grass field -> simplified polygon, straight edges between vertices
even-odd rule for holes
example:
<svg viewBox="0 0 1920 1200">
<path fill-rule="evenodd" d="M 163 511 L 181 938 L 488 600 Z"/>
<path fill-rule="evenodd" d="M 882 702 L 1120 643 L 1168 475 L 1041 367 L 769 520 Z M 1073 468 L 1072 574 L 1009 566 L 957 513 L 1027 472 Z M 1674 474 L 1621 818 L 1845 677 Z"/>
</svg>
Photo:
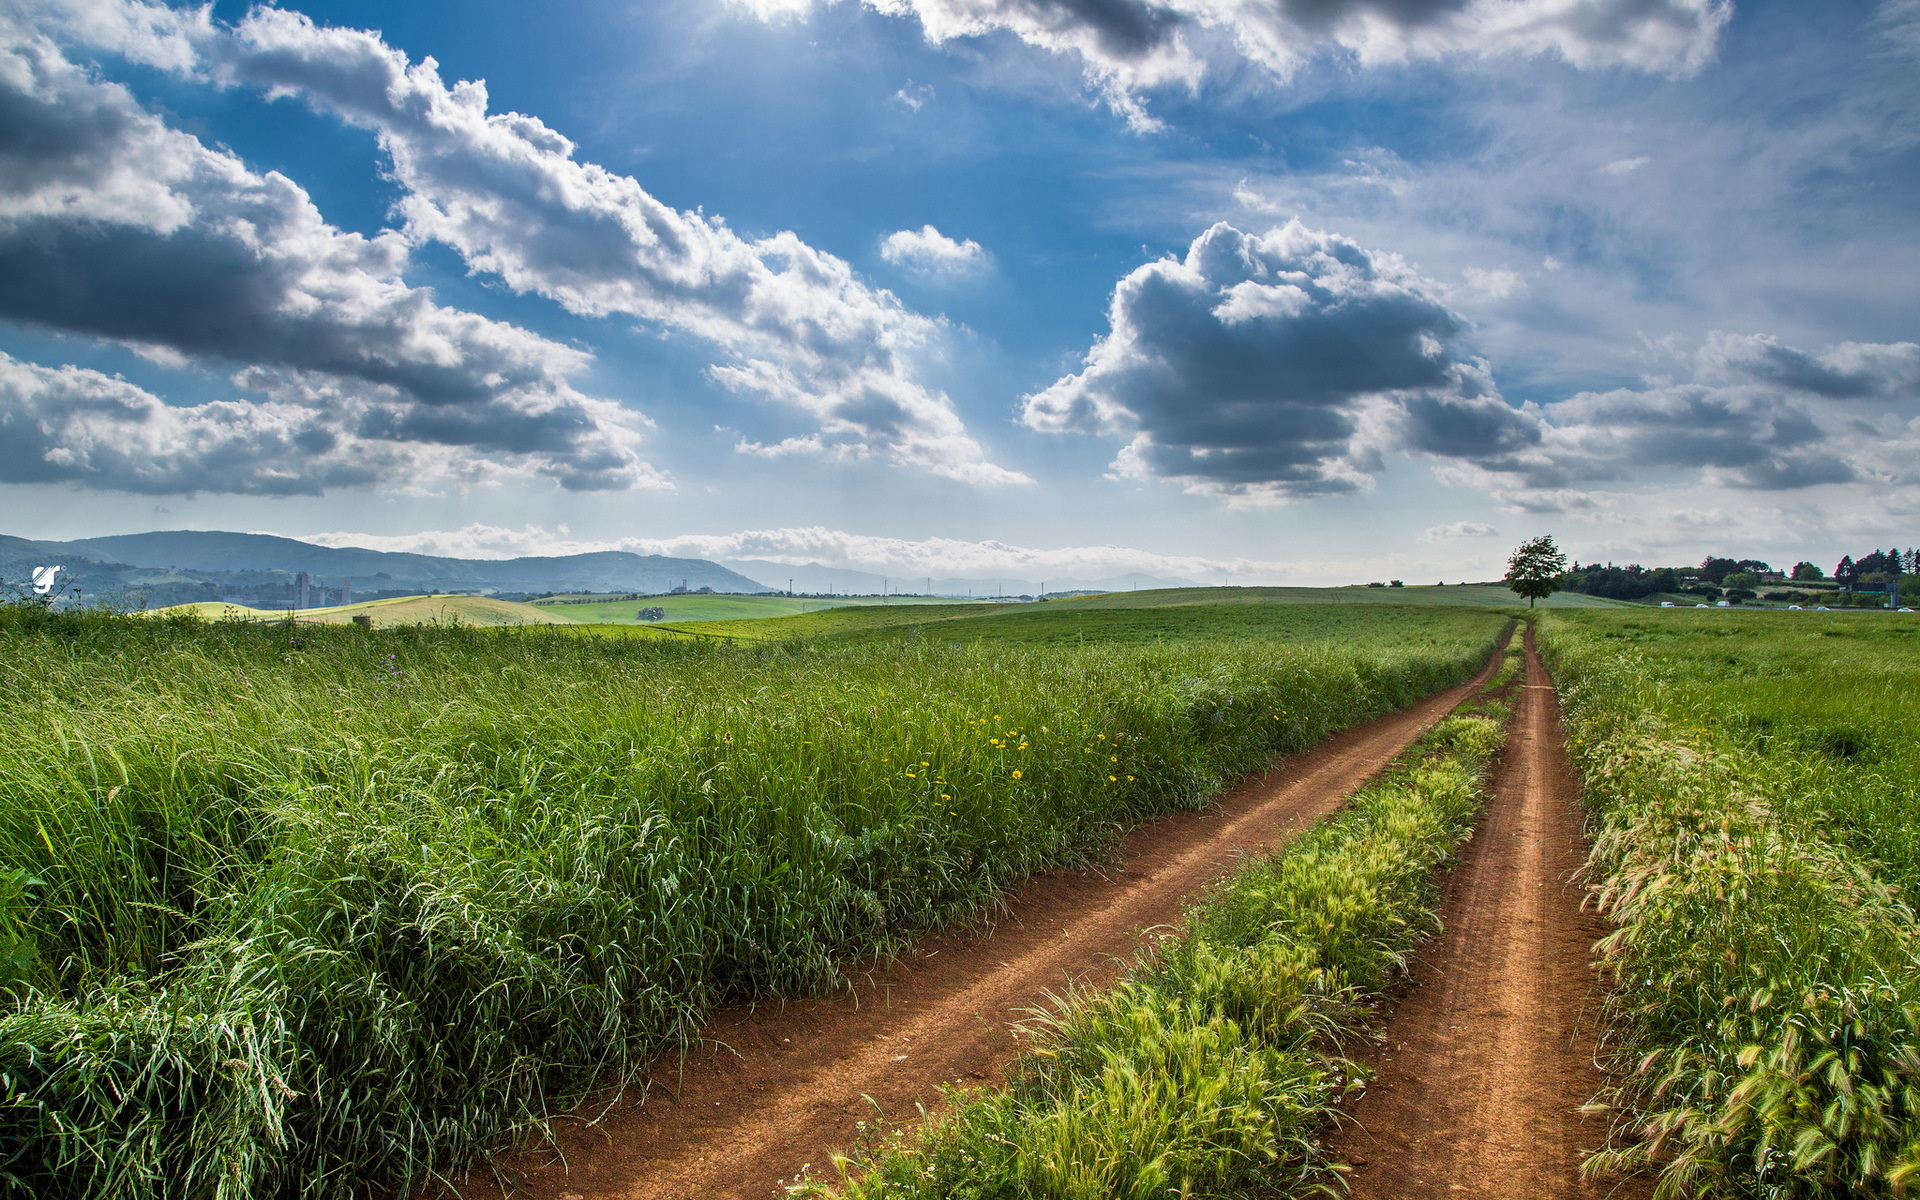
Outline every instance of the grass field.
<svg viewBox="0 0 1920 1200">
<path fill-rule="evenodd" d="M 1561 614 L 1543 618 L 1543 631 L 1565 699 L 1572 750 L 1586 783 L 1597 835 L 1589 872 L 1616 930 L 1604 945 L 1617 982 L 1607 1010 L 1617 1026 L 1619 1139 L 1595 1166 L 1651 1166 L 1661 1172 L 1661 1196 L 1899 1195 L 1920 1173 L 1920 935 L 1912 900 L 1920 879 L 1920 619 L 1910 614 L 1665 612 L 1657 614 Z"/>
<path fill-rule="evenodd" d="M 641 1067 L 721 1001 L 828 988 L 850 958 L 886 952 L 920 930 L 980 913 L 1008 885 L 1040 867 L 1100 854 L 1121 829 L 1154 813 L 1198 804 L 1241 771 L 1469 674 L 1489 650 L 1505 618 L 1474 608 L 1378 609 L 1378 621 L 1328 624 L 1338 609 L 1175 606 L 1189 633 L 1125 624 L 1165 614 L 1106 614 L 1067 647 L 1023 635 L 1045 623 L 955 641 L 902 635 L 775 645 L 649 636 L 580 636 L 594 625 L 493 631 L 440 625 L 386 630 L 121 618 L 13 605 L 0 615 L 0 773 L 0 1180 L 25 1195 L 98 1198 L 340 1196 L 398 1189 L 543 1120 L 597 1083 Z"/>
<path fill-rule="evenodd" d="M 1514 608 L 1517 598 L 1505 588 L 1472 586 L 1412 588 L 1196 588 L 1127 592 L 1026 604 L 951 604 L 932 611 L 899 609 L 837 609 L 756 621 L 710 622 L 684 630 L 706 636 L 770 641 L 913 636 L 948 640 L 989 638 L 1037 642 L 1071 642 L 1091 638 L 1138 641 L 1199 636 L 1233 637 L 1257 633 L 1284 613 L 1286 622 L 1320 621 L 1364 623 L 1398 619 L 1390 616 L 1360 616 L 1387 606 L 1410 614 L 1428 610 Z M 1562 593 L 1546 602 L 1559 608 L 1632 608 L 1624 603 Z"/>
<path fill-rule="evenodd" d="M 479 596 L 454 595 L 424 596 L 385 598 L 343 606 L 291 610 L 297 623 L 347 625 L 358 615 L 368 615 L 377 629 L 418 624 L 481 627 L 566 624 L 570 618 L 534 606 Z M 185 614 L 207 621 L 285 622 L 289 610 L 263 610 L 222 602 L 201 602 L 157 610 L 143 615 L 154 618 Z"/>
<path fill-rule="evenodd" d="M 812 598 L 769 595 L 688 595 L 649 596 L 638 600 L 609 600 L 593 603 L 537 601 L 530 606 L 571 621 L 607 624 L 641 624 L 637 614 L 642 608 L 657 607 L 665 609 L 665 622 L 693 622 L 746 620 L 788 616 L 838 608 L 887 607 L 910 607 L 953 604 L 957 602 L 935 598 L 905 596 Z"/>
</svg>

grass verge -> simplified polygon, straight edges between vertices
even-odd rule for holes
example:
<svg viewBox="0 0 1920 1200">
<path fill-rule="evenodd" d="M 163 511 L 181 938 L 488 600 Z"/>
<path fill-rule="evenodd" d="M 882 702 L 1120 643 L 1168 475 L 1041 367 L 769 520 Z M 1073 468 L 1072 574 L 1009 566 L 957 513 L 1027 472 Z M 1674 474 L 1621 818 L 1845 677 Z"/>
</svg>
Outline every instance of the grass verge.
<svg viewBox="0 0 1920 1200">
<path fill-rule="evenodd" d="M 1388 777 L 1356 794 L 1346 807 L 1275 853 L 1251 861 L 1190 909 L 1185 927 L 1110 990 L 1074 995 L 1028 1024 L 1033 1043 L 1004 1090 L 954 1094 L 955 1110 L 915 1135 L 896 1135 L 854 1156 L 836 1159 L 840 1183 L 808 1182 L 793 1190 L 801 1196 L 847 1200 L 1207 1200 L 1337 1188 L 1337 1174 L 1318 1152 L 1317 1137 L 1340 1098 L 1357 1087 L 1356 1069 L 1337 1049 L 1371 1020 L 1372 1002 L 1404 971 L 1410 948 L 1439 929 L 1437 870 L 1469 836 L 1481 800 L 1485 767 L 1505 737 L 1502 722 L 1488 715 L 1454 715 L 1432 730 Z"/>
<path fill-rule="evenodd" d="M 1873 860 L 1825 836 L 1801 796 L 1786 795 L 1800 778 L 1722 740 L 1730 723 L 1688 723 L 1675 703 L 1672 664 L 1608 640 L 1605 631 L 1543 620 L 1544 643 L 1560 684 L 1571 751 L 1584 780 L 1594 842 L 1587 875 L 1615 929 L 1601 944 L 1614 981 L 1606 1012 L 1615 1042 L 1613 1087 L 1594 1103 L 1617 1113 L 1614 1144 L 1588 1161 L 1593 1173 L 1643 1168 L 1657 1172 L 1656 1197 L 1797 1197 L 1902 1195 L 1920 1174 L 1920 937 L 1910 903 L 1881 877 Z"/>
</svg>

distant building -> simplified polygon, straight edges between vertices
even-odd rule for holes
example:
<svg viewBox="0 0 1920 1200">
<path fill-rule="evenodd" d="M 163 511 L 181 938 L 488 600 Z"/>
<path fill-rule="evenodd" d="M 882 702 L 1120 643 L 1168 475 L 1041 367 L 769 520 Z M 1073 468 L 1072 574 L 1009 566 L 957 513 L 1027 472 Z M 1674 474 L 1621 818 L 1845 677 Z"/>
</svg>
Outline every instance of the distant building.
<svg viewBox="0 0 1920 1200">
<path fill-rule="evenodd" d="M 340 586 L 338 602 L 340 606 L 346 606 L 352 604 L 352 590 L 350 581 L 343 580 Z"/>
<path fill-rule="evenodd" d="M 299 572 L 296 576 L 294 583 L 293 607 L 297 609 L 304 609 L 312 607 L 313 589 L 313 583 L 312 576 L 307 572 Z"/>
</svg>

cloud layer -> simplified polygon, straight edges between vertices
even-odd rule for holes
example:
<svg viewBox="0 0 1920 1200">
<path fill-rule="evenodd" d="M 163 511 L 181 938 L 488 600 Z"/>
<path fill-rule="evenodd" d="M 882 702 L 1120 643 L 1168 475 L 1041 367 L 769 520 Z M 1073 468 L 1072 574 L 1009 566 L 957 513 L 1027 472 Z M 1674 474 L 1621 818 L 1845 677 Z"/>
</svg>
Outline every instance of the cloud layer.
<svg viewBox="0 0 1920 1200">
<path fill-rule="evenodd" d="M 45 36 L 0 18 L 0 318 L 121 342 L 162 363 L 239 366 L 238 385 L 272 398 L 257 416 L 222 408 L 239 426 L 285 431 L 294 409 L 310 410 L 314 421 L 364 440 L 441 445 L 511 458 L 574 489 L 602 489 L 660 482 L 636 452 L 641 418 L 576 391 L 569 379 L 589 362 L 585 354 L 512 325 L 444 306 L 402 279 L 408 248 L 395 234 L 365 238 L 328 225 L 303 189 L 278 173 L 255 173 L 233 155 L 168 127 L 117 85 L 94 80 Z M 126 486 L 146 491 L 172 467 L 122 457 Z M 83 477 L 103 488 L 122 486 L 104 458 Z M 370 463 L 422 462 L 418 455 L 372 455 Z M 148 37 L 145 56 L 159 56 L 170 43 Z M 39 388 L 37 404 L 66 392 Z"/>
<path fill-rule="evenodd" d="M 220 401 L 190 407 L 172 406 L 125 380 L 77 367 L 48 368 L 0 354 L 0 482 L 66 484 L 158 495 L 206 492 L 260 495 L 312 495 L 329 488 L 452 478 L 476 483 L 490 476 L 490 463 L 451 449 L 357 435 L 354 415 L 316 406 L 271 402 Z"/>
<path fill-rule="evenodd" d="M 1539 432 L 1533 444 L 1501 463 L 1448 464 L 1442 476 L 1487 489 L 1518 510 L 1547 512 L 1592 507 L 1591 486 L 1604 483 L 1631 484 L 1649 478 L 1674 478 L 1740 490 L 1792 491 L 1827 484 L 1869 482 L 1903 487 L 1920 479 L 1920 345 L 1844 343 L 1817 355 L 1762 336 L 1714 332 L 1692 357 L 1692 381 L 1580 394 L 1523 413 Z"/>
<path fill-rule="evenodd" d="M 407 240 L 436 240 L 456 250 L 475 271 L 495 276 L 517 291 L 540 294 L 583 316 L 633 316 L 700 338 L 725 355 L 711 374 L 729 388 L 770 399 L 804 415 L 813 428 L 762 452 L 813 452 L 848 459 L 877 455 L 912 468 L 971 483 L 1019 483 L 1024 477 L 989 462 L 945 395 L 920 382 L 918 359 L 938 352 L 942 326 L 859 279 L 845 261 L 811 247 L 792 233 L 744 240 L 717 217 L 675 210 L 650 195 L 637 181 L 575 158 L 575 144 L 533 116 L 490 112 L 486 87 L 477 81 L 445 85 L 432 59 L 411 63 L 374 33 L 318 26 L 304 15 L 263 7 L 205 49 L 221 80 L 303 98 L 316 108 L 375 131 L 405 194 L 399 205 Z"/>
<path fill-rule="evenodd" d="M 749 530 L 726 534 L 651 538 L 631 537 L 610 541 L 572 540 L 565 531 L 532 526 L 513 528 L 475 524 L 461 529 L 392 536 L 339 532 L 303 536 L 302 540 L 330 546 L 351 546 L 472 558 L 507 558 L 525 555 L 583 553 L 608 550 L 721 560 L 755 559 L 802 565 L 814 563 L 909 578 L 924 575 L 985 579 L 1008 577 L 1043 578 L 1103 578 L 1132 573 L 1218 580 L 1224 573 L 1239 582 L 1285 579 L 1305 569 L 1302 564 L 1241 558 L 1221 559 L 1187 555 L 1167 555 L 1114 545 L 1037 548 L 998 542 L 944 538 L 906 539 L 865 535 L 817 526 Z"/>
<path fill-rule="evenodd" d="M 1318 52 L 1342 53 L 1368 65 L 1418 58 L 1552 55 L 1583 68 L 1622 66 L 1665 73 L 1689 73 L 1709 59 L 1733 8 L 1727 0 L 862 0 L 877 12 L 917 19 L 930 43 L 1004 32 L 1034 47 L 1079 58 L 1089 78 L 1135 126 L 1153 126 L 1140 103 L 1140 91 L 1173 84 L 1196 87 L 1212 61 L 1237 60 L 1284 80 Z M 802 14 L 814 6 L 810 0 L 732 0 L 766 19 Z"/>
<path fill-rule="evenodd" d="M 1190 491 L 1245 502 L 1281 501 L 1364 489 L 1392 451 L 1429 456 L 1448 481 L 1494 492 L 1524 511 L 1554 511 L 1585 503 L 1580 488 L 1676 478 L 1747 490 L 1791 490 L 1860 480 L 1909 481 L 1920 396 L 1920 345 L 1844 343 L 1816 355 L 1763 336 L 1715 332 L 1689 360 L 1689 381 L 1577 394 L 1549 405 L 1510 405 L 1499 396 L 1486 364 L 1461 352 L 1467 324 L 1440 299 L 1445 289 L 1394 257 L 1293 222 L 1259 235 L 1218 223 L 1194 241 L 1184 256 L 1145 264 L 1118 282 L 1110 307 L 1111 332 L 1090 349 L 1083 370 L 1026 399 L 1022 420 L 1036 430 L 1127 438 L 1113 466 L 1120 476 L 1171 481 Z"/>
</svg>

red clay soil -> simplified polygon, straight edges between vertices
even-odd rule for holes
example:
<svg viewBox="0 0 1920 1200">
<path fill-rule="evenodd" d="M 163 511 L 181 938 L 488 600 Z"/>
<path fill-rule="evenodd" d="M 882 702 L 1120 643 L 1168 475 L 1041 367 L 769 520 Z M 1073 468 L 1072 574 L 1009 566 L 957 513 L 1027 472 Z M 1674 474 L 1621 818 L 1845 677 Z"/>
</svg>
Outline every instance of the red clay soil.
<svg viewBox="0 0 1920 1200">
<path fill-rule="evenodd" d="M 1555 693 L 1528 632 L 1527 672 L 1517 693 L 1510 743 L 1495 772 L 1493 797 L 1450 880 L 1442 915 L 1447 931 L 1421 953 L 1412 987 L 1386 1024 L 1381 1052 L 1365 1057 L 1378 1073 L 1328 1147 L 1334 1159 L 1348 1161 L 1353 1200 L 1489 1197 L 1535 1200 L 1645 1196 L 1641 1180 L 1581 1181 L 1579 1163 L 1606 1137 L 1606 1119 L 1578 1114 L 1603 1081 L 1594 1061 L 1600 987 L 1590 949 L 1607 928 L 1582 906 L 1583 891 L 1569 881 L 1585 858 L 1576 782 L 1565 754 Z"/>
<path fill-rule="evenodd" d="M 494 1164 L 535 1200 L 765 1200 L 811 1165 L 829 1171 L 829 1152 L 852 1142 L 862 1120 L 912 1118 L 916 1104 L 936 1107 L 941 1084 L 997 1081 L 1018 1050 L 1010 1026 L 1066 988 L 1108 984 L 1154 929 L 1180 920 L 1182 901 L 1227 873 L 1242 856 L 1260 851 L 1327 814 L 1478 687 L 1497 659 L 1480 678 L 1339 734 L 1228 791 L 1206 811 L 1168 816 L 1131 833 L 1112 862 L 1097 869 L 1049 871 L 1021 887 L 993 926 L 927 938 L 897 962 L 832 998 L 724 1011 L 704 1030 L 700 1047 L 684 1061 L 664 1064 L 644 1104 L 622 1104 L 598 1121 L 565 1127 L 555 1148 L 506 1156 Z M 468 1200 L 501 1195 L 491 1182 L 475 1178 L 455 1193 Z"/>
</svg>

